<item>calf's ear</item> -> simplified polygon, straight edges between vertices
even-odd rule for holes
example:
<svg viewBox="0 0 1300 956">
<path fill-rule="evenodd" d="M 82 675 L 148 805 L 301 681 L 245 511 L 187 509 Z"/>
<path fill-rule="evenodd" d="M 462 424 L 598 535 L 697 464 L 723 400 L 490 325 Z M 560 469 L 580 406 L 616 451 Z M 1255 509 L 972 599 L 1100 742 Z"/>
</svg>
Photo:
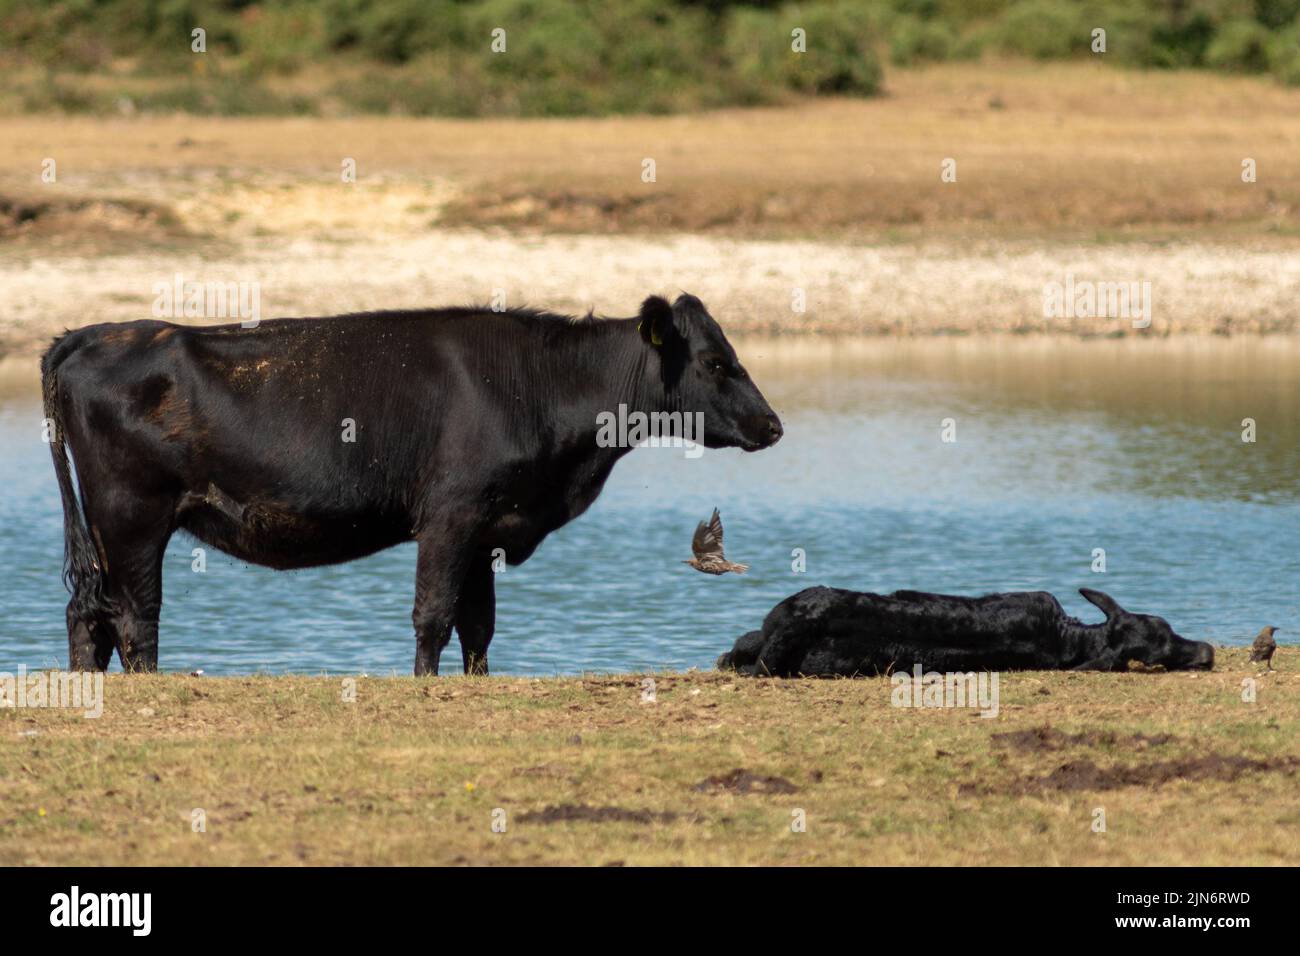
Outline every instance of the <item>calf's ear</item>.
<svg viewBox="0 0 1300 956">
<path fill-rule="evenodd" d="M 1080 588 L 1079 593 L 1088 601 L 1103 611 L 1108 620 L 1115 618 L 1124 612 L 1114 599 L 1102 592 L 1087 588 Z"/>
<path fill-rule="evenodd" d="M 676 334 L 673 309 L 664 298 L 657 296 L 649 296 L 641 305 L 638 329 L 643 341 L 657 347 L 670 340 Z"/>
</svg>

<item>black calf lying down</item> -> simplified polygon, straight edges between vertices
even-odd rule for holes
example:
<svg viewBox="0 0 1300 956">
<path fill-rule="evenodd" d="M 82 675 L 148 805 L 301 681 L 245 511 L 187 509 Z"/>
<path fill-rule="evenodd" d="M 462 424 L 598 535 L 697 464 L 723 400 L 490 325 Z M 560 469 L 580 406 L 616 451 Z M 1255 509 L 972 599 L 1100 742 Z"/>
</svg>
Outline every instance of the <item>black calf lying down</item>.
<svg viewBox="0 0 1300 956">
<path fill-rule="evenodd" d="M 1043 669 L 1124 670 L 1129 661 L 1172 669 L 1212 669 L 1214 654 L 1211 644 L 1183 639 L 1160 617 L 1129 613 L 1103 592 L 1082 588 L 1079 593 L 1106 614 L 1106 622 L 1089 626 L 1065 614 L 1057 600 L 1047 592 L 999 593 L 976 598 L 903 591 L 883 595 L 814 586 L 783 600 L 767 615 L 761 630 L 748 633 L 717 661 L 718 669 L 733 669 L 743 674 L 781 676 L 862 676 L 912 670 L 917 663 L 926 671 L 952 672 Z"/>
</svg>

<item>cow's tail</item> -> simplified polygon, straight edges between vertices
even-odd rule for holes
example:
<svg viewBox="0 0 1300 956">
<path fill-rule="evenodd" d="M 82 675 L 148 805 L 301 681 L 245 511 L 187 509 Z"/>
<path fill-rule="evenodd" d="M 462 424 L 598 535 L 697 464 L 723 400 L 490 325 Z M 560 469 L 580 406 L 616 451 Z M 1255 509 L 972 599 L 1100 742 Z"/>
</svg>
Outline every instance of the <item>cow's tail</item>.
<svg viewBox="0 0 1300 956">
<path fill-rule="evenodd" d="M 65 545 L 64 554 L 63 581 L 72 597 L 71 608 L 75 616 L 90 626 L 101 613 L 108 610 L 104 597 L 104 571 L 97 551 L 88 529 L 83 509 L 72 478 L 60 397 L 58 367 L 74 347 L 66 334 L 56 341 L 43 356 L 41 366 L 45 423 L 63 508 Z"/>
</svg>

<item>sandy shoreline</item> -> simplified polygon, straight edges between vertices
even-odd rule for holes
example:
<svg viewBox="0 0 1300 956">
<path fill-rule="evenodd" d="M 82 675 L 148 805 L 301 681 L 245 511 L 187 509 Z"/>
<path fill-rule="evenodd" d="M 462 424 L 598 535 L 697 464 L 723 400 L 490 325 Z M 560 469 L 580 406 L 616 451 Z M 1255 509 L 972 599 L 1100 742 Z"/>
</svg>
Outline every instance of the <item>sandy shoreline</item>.
<svg viewBox="0 0 1300 956">
<path fill-rule="evenodd" d="M 274 236 L 213 257 L 204 249 L 94 256 L 16 253 L 0 258 L 0 294 L 5 304 L 0 357 L 19 360 L 37 355 L 49 339 L 67 327 L 151 317 L 156 285 L 182 275 L 186 281 L 256 284 L 262 318 L 487 302 L 500 290 L 508 305 L 531 305 L 568 313 L 633 314 L 644 295 L 689 290 L 704 299 L 729 333 L 916 336 L 995 333 L 1149 337 L 1191 334 L 1300 333 L 1293 295 L 1300 282 L 1300 258 L 1288 250 L 1198 243 L 1097 245 L 985 243 L 977 247 L 939 244 L 874 246 L 811 242 L 734 240 L 696 237 L 513 236 L 472 231 L 434 231 L 414 236 L 321 236 L 294 240 Z M 1137 283 L 1149 298 L 1150 327 L 1133 301 L 1129 316 L 1061 317 L 1045 315 L 1045 289 L 1070 283 Z"/>
</svg>

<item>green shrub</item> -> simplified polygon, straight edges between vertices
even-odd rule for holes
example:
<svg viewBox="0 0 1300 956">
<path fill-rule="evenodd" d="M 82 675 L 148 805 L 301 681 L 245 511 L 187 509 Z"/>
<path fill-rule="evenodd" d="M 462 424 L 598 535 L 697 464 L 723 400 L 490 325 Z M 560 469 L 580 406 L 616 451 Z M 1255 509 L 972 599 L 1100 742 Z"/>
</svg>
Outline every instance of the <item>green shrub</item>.
<svg viewBox="0 0 1300 956">
<path fill-rule="evenodd" d="M 952 60 L 977 60 L 981 58 L 986 50 L 998 47 L 998 31 L 992 23 L 978 24 L 963 31 L 955 40 L 952 47 Z"/>
<path fill-rule="evenodd" d="M 787 71 L 793 71 L 795 54 L 791 49 L 791 28 L 776 11 L 741 8 L 730 11 L 725 22 L 724 35 L 724 52 L 734 77 L 739 84 L 753 93 L 774 86 L 784 89 L 788 86 Z"/>
<path fill-rule="evenodd" d="M 306 66 L 323 50 L 325 28 L 322 14 L 319 8 L 294 5 L 286 6 L 265 5 L 246 9 L 240 19 L 241 28 L 238 37 L 239 51 L 247 56 L 251 68 L 256 72 L 292 73 Z"/>
<path fill-rule="evenodd" d="M 717 41 L 718 23 L 705 9 L 690 9 L 668 17 L 654 0 L 605 5 L 579 0 L 488 0 L 462 8 L 455 45 L 408 61 L 401 67 L 335 85 L 331 93 L 350 109 L 365 112 L 393 112 L 417 115 L 566 115 L 620 112 L 668 112 L 757 101 L 738 87 Z M 504 30 L 505 51 L 492 52 L 493 30 Z"/>
<path fill-rule="evenodd" d="M 893 21 L 890 26 L 890 59 L 893 64 L 903 66 L 921 62 L 940 62 L 952 59 L 957 40 L 952 30 L 944 21 L 923 20 L 910 16 L 903 16 Z"/>
<path fill-rule="evenodd" d="M 1267 57 L 1269 70 L 1279 81 L 1290 86 L 1300 86 L 1300 23 L 1272 35 L 1267 48 Z"/>
<path fill-rule="evenodd" d="M 883 33 L 874 15 L 874 8 L 868 4 L 825 2 L 806 6 L 786 7 L 788 20 L 801 19 L 803 27 L 807 30 L 808 50 L 798 63 L 793 86 L 806 92 L 869 95 L 879 91 L 883 73 L 875 45 L 883 40 Z"/>
<path fill-rule="evenodd" d="M 1214 69 L 1237 72 L 1258 73 L 1266 71 L 1269 65 L 1267 50 L 1270 38 L 1269 30 L 1255 20 L 1238 19 L 1229 21 L 1220 28 L 1207 48 L 1205 54 L 1206 65 Z"/>
<path fill-rule="evenodd" d="M 1183 68 L 1204 65 L 1205 55 L 1215 31 L 1215 23 L 1210 13 L 1198 8 L 1186 14 L 1177 14 L 1156 24 L 1152 32 L 1152 54 L 1151 65 L 1169 68 Z"/>
<path fill-rule="evenodd" d="M 325 6 L 326 44 L 333 49 L 353 49 L 376 61 L 397 64 L 406 63 L 419 54 L 468 43 L 462 19 L 464 6 L 449 0 L 331 0 Z"/>
<path fill-rule="evenodd" d="M 321 97 L 348 110 L 424 115 L 556 115 L 675 111 L 777 102 L 793 93 L 871 95 L 882 87 L 881 55 L 898 66 L 980 57 L 987 48 L 1043 60 L 1089 56 L 1094 28 L 1106 29 L 1105 63 L 1177 68 L 1207 66 L 1220 71 L 1271 72 L 1283 82 L 1300 84 L 1296 27 L 1300 0 L 672 0 L 217 0 L 63 0 L 50 4 L 0 0 L 0 52 L 6 66 L 38 66 L 65 81 L 26 91 L 16 82 L 7 101 L 63 111 L 111 111 L 117 93 L 89 95 L 67 74 L 127 68 L 148 81 L 132 98 L 146 108 L 245 112 L 298 112 L 323 105 L 269 91 L 268 77 L 323 66 L 345 77 Z M 189 48 L 195 26 L 206 30 L 208 55 L 196 58 Z M 505 29 L 507 52 L 492 53 L 492 30 Z M 795 29 L 803 31 L 804 51 L 792 50 Z"/>
<path fill-rule="evenodd" d="M 726 49 L 740 79 L 752 85 L 776 80 L 783 88 L 809 93 L 873 94 L 881 87 L 882 69 L 875 45 L 884 39 L 875 7 L 869 4 L 824 2 L 804 5 L 787 5 L 774 12 L 745 9 L 732 10 L 726 29 Z M 804 52 L 794 50 L 796 30 L 803 30 Z"/>
<path fill-rule="evenodd" d="M 1099 28 L 1106 30 L 1106 51 L 1101 55 L 1103 62 L 1141 67 L 1154 66 L 1153 34 L 1161 19 L 1161 14 L 1150 6 L 1119 0 L 1104 0 L 1100 2 L 1085 4 L 1080 14 L 1087 37 L 1087 48 L 1092 55 L 1092 30 Z"/>
<path fill-rule="evenodd" d="M 1300 0 L 1254 0 L 1251 4 L 1256 19 L 1267 28 L 1274 29 L 1286 26 L 1295 22 L 1300 16 Z"/>
<path fill-rule="evenodd" d="M 1093 26 L 1078 5 L 1060 0 L 1021 0 L 1008 9 L 1002 18 L 998 45 L 1005 51 L 1044 60 L 1063 58 L 1088 51 Z"/>
</svg>

